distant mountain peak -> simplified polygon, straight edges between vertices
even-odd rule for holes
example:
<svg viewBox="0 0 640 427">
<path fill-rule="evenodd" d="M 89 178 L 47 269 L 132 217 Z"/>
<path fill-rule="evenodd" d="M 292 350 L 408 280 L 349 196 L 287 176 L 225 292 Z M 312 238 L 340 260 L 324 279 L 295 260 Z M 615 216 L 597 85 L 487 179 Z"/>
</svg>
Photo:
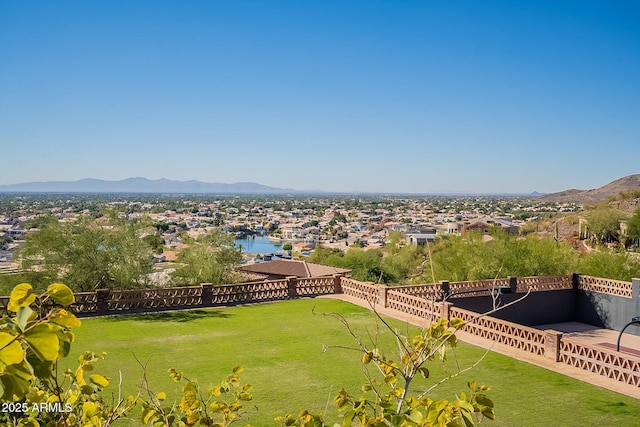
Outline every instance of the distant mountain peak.
<svg viewBox="0 0 640 427">
<path fill-rule="evenodd" d="M 85 178 L 75 181 L 59 181 L 33 182 L 5 185 L 0 185 L 0 192 L 31 192 L 54 193 L 174 193 L 197 194 L 280 194 L 301 193 L 301 190 L 277 188 L 251 182 L 225 183 L 211 183 L 194 180 L 184 181 L 179 181 L 162 178 L 153 180 L 142 177 L 133 177 L 121 180 L 113 181 L 90 178 Z"/>
</svg>

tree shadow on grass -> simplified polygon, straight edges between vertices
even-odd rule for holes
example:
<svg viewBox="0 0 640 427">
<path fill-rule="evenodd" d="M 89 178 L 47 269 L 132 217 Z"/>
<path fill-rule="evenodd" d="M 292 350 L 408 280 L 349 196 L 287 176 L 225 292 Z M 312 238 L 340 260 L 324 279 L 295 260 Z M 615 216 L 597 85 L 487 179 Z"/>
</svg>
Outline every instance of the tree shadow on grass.
<svg viewBox="0 0 640 427">
<path fill-rule="evenodd" d="M 231 317 L 231 314 L 222 310 L 213 310 L 195 309 L 193 310 L 165 311 L 163 312 L 151 312 L 132 314 L 126 314 L 104 317 L 105 320 L 117 322 L 118 321 L 152 321 L 187 322 L 195 320 L 211 318 L 227 318 Z"/>
</svg>

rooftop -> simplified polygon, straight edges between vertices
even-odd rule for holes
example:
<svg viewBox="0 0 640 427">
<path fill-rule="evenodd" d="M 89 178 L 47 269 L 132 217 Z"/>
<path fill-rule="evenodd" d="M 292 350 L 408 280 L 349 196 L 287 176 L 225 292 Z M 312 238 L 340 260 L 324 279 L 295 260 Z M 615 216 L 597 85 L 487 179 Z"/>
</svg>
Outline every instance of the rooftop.
<svg viewBox="0 0 640 427">
<path fill-rule="evenodd" d="M 254 273 L 263 274 L 267 274 L 271 276 L 280 276 L 284 277 L 293 276 L 300 278 L 317 277 L 330 276 L 336 274 L 345 274 L 351 272 L 351 270 L 342 268 L 296 260 L 276 260 L 274 261 L 259 263 L 238 267 L 237 270 Z"/>
</svg>

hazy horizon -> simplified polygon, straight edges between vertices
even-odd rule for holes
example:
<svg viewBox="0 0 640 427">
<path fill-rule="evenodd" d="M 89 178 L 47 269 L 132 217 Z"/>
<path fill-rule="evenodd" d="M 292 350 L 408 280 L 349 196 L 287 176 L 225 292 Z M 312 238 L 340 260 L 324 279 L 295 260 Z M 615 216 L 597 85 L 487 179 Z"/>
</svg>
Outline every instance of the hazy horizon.
<svg viewBox="0 0 640 427">
<path fill-rule="evenodd" d="M 84 193 L 89 194 L 96 193 L 113 192 L 109 190 L 93 186 L 94 190 L 83 190 L 77 185 L 106 184 L 112 185 L 122 183 L 130 185 L 132 181 L 148 181 L 139 184 L 136 190 L 130 191 L 114 191 L 118 193 L 148 193 L 152 194 L 173 193 L 172 189 L 149 191 L 142 189 L 145 184 L 186 184 L 208 184 L 214 186 L 226 186 L 249 185 L 249 189 L 244 192 L 234 192 L 226 189 L 224 193 L 219 193 L 212 191 L 190 191 L 185 194 L 250 194 L 283 195 L 289 192 L 302 195 L 338 195 L 342 194 L 377 195 L 385 194 L 400 195 L 466 196 L 464 195 L 526 196 L 536 194 L 546 194 L 535 191 L 529 192 L 497 193 L 485 192 L 458 192 L 445 190 L 437 190 L 420 193 L 394 192 L 361 191 L 357 192 L 330 191 L 319 188 L 313 189 L 272 187 L 257 183 L 244 181 L 231 183 L 214 182 L 205 182 L 197 180 L 170 180 L 166 178 L 150 179 L 143 177 L 131 177 L 120 180 L 103 180 L 87 177 L 78 180 L 70 181 L 38 181 L 10 184 L 0 184 L 0 193 Z M 266 189 L 257 188 L 263 192 L 251 192 L 250 188 L 255 187 L 267 187 Z M 66 185 L 73 189 L 64 191 L 58 189 Z M 278 190 L 272 193 L 267 189 Z"/>
<path fill-rule="evenodd" d="M 216 183 L 253 182 L 272 187 L 351 193 L 405 193 L 520 194 L 596 188 L 638 171 L 637 160 L 640 156 L 640 26 L 640 4 L 633 2 L 547 1 L 533 2 L 450 2 L 310 1 L 179 2 L 142 0 L 134 3 L 90 2 L 3 2 L 0 7 L 0 142 L 2 157 L 0 185 L 45 181 L 73 181 L 88 178 L 116 181 L 132 177 Z"/>
</svg>

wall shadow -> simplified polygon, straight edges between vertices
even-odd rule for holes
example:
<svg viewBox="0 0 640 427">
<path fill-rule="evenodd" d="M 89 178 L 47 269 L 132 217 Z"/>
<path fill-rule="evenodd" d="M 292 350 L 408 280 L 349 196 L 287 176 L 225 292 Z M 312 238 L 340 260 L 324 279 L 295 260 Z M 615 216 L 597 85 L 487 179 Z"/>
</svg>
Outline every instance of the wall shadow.
<svg viewBox="0 0 640 427">
<path fill-rule="evenodd" d="M 150 312 L 112 315 L 103 317 L 105 320 L 113 322 L 134 320 L 137 321 L 147 321 L 151 322 L 156 321 L 179 322 L 186 322 L 203 319 L 212 318 L 229 318 L 233 316 L 225 310 L 203 309 L 194 309 L 192 310 L 162 311 L 156 312 Z"/>
<path fill-rule="evenodd" d="M 608 295 L 584 291 L 577 291 L 580 310 L 579 317 L 579 321 L 597 326 L 603 328 L 615 329 L 615 325 L 612 324 L 609 314 L 610 310 L 616 306 L 612 301 L 612 297 Z"/>
<path fill-rule="evenodd" d="M 561 323 L 574 321 L 576 313 L 574 290 L 553 290 L 555 291 L 535 292 L 531 293 L 523 300 L 511 306 L 506 307 L 492 314 L 492 317 L 530 327 L 538 325 Z M 450 300 L 455 306 L 478 313 L 485 313 L 493 309 L 493 300 L 491 296 L 453 298 Z M 508 304 L 522 297 L 521 294 L 504 294 L 499 297 L 502 304 Z"/>
</svg>

